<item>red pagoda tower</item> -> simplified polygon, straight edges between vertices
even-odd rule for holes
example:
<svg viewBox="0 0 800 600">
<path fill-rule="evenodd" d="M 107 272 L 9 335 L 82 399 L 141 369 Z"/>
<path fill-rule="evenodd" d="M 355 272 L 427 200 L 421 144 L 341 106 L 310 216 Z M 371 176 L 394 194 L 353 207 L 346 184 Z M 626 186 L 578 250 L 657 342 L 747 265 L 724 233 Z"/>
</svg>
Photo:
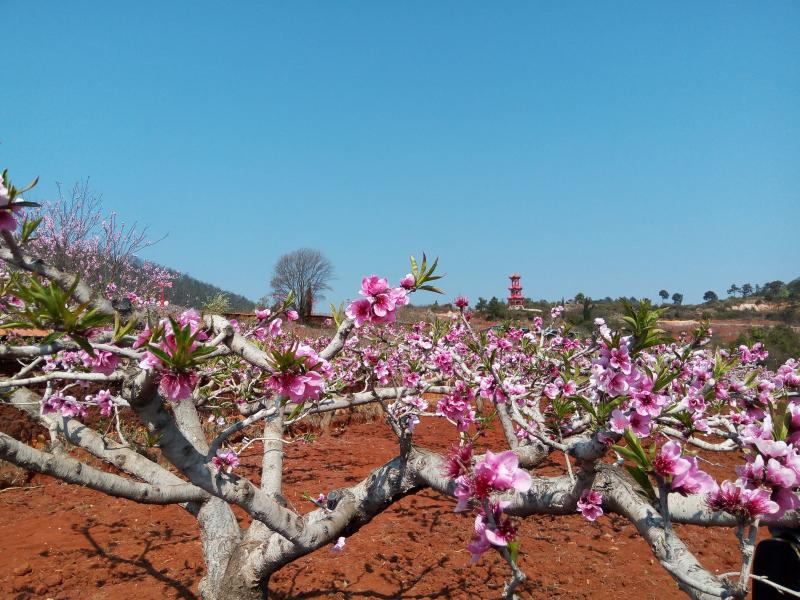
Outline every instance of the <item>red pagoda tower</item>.
<svg viewBox="0 0 800 600">
<path fill-rule="evenodd" d="M 518 274 L 513 274 L 509 276 L 512 285 L 508 288 L 510 293 L 507 299 L 508 301 L 508 308 L 511 310 L 520 310 L 523 308 L 524 298 L 522 291 L 522 287 L 520 284 L 520 280 L 521 276 Z"/>
</svg>

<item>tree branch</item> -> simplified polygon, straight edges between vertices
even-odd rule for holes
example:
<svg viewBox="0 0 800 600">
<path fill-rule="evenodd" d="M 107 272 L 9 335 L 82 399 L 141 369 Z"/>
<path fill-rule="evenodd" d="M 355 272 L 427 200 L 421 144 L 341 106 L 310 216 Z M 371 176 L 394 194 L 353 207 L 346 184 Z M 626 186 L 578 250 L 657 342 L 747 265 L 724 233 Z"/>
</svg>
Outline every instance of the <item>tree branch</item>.
<svg viewBox="0 0 800 600">
<path fill-rule="evenodd" d="M 64 481 L 85 486 L 112 496 L 133 500 L 141 503 L 158 504 L 172 504 L 203 501 L 207 498 L 207 494 L 195 486 L 183 483 L 175 486 L 157 486 L 133 481 L 117 475 L 104 472 L 72 458 L 60 457 L 33 449 L 0 432 L 0 458 L 32 471 L 56 477 Z"/>
</svg>

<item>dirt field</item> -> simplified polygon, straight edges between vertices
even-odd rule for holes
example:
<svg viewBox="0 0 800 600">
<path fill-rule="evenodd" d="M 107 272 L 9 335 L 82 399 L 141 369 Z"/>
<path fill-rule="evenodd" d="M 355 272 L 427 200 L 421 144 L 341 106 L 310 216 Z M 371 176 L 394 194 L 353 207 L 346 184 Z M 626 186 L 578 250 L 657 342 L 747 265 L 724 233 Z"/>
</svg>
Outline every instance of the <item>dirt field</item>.
<svg viewBox="0 0 800 600">
<path fill-rule="evenodd" d="M 6 489 L 0 495 L 0 598 L 26 599 L 43 598 L 79 600 L 197 598 L 197 584 L 204 571 L 198 533 L 193 518 L 176 507 L 143 506 L 56 481 L 48 477 L 36 476 L 21 489 Z M 429 491 L 405 498 L 350 538 L 344 552 L 338 555 L 326 547 L 288 566 L 274 576 L 270 587 L 277 598 L 497 598 L 508 570 L 493 552 L 486 553 L 479 564 L 471 567 L 465 545 L 472 534 L 472 516 L 453 514 L 454 501 Z M 683 597 L 630 525 L 616 516 L 605 516 L 592 524 L 577 515 L 566 517 L 528 518 L 521 527 L 522 566 L 530 577 L 522 591 L 523 597 L 597 599 L 655 599 Z M 394 456 L 396 445 L 386 424 L 375 422 L 351 425 L 347 431 L 334 428 L 309 445 L 299 442 L 288 446 L 285 467 L 285 495 L 296 509 L 306 513 L 312 506 L 301 498 L 305 492 L 314 495 L 359 481 L 376 465 Z M 704 564 L 718 572 L 733 571 L 739 556 L 733 531 L 677 527 Z M 418 444 L 444 451 L 457 438 L 453 427 L 429 418 L 419 426 Z M 255 477 L 256 451 L 246 457 L 244 473 Z M 540 472 L 556 473 L 556 466 L 546 464 Z M 493 448 L 502 447 L 490 438 Z"/>
</svg>

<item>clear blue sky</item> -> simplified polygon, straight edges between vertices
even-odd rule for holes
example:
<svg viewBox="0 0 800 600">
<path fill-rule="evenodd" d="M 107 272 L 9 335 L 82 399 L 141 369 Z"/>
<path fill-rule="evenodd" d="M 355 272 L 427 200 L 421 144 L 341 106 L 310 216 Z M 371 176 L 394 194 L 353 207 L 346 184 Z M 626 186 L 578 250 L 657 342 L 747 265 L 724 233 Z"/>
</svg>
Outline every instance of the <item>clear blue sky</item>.
<svg viewBox="0 0 800 600">
<path fill-rule="evenodd" d="M 289 3 L 237 2 L 33 2 L 4 0 L 0 110 L 0 166 L 10 167 L 16 181 L 42 176 L 34 199 L 55 196 L 55 181 L 70 183 L 88 176 L 109 209 L 148 225 L 153 235 L 170 234 L 145 256 L 254 299 L 266 292 L 271 268 L 280 254 L 305 245 L 322 250 L 336 266 L 333 301 L 354 297 L 362 275 L 376 273 L 396 280 L 408 271 L 407 255 L 423 251 L 441 258 L 446 296 L 504 296 L 509 272 L 522 273 L 526 296 L 554 299 L 573 295 L 654 297 L 662 287 L 697 302 L 708 288 L 722 295 L 730 284 L 800 276 L 800 2 L 347 2 Z"/>
</svg>

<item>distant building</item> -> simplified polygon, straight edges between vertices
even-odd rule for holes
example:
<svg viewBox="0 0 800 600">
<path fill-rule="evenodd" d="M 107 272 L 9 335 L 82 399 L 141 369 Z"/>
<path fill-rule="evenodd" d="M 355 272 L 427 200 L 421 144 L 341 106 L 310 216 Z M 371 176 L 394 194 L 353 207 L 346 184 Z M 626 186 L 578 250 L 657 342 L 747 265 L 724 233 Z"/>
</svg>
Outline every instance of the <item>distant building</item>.
<svg viewBox="0 0 800 600">
<path fill-rule="evenodd" d="M 508 308 L 511 310 L 519 310 L 523 309 L 524 301 L 524 297 L 522 293 L 522 288 L 520 281 L 521 276 L 518 274 L 513 274 L 508 277 L 511 281 L 511 286 L 508 288 L 510 293 L 507 299 L 508 303 Z"/>
</svg>

